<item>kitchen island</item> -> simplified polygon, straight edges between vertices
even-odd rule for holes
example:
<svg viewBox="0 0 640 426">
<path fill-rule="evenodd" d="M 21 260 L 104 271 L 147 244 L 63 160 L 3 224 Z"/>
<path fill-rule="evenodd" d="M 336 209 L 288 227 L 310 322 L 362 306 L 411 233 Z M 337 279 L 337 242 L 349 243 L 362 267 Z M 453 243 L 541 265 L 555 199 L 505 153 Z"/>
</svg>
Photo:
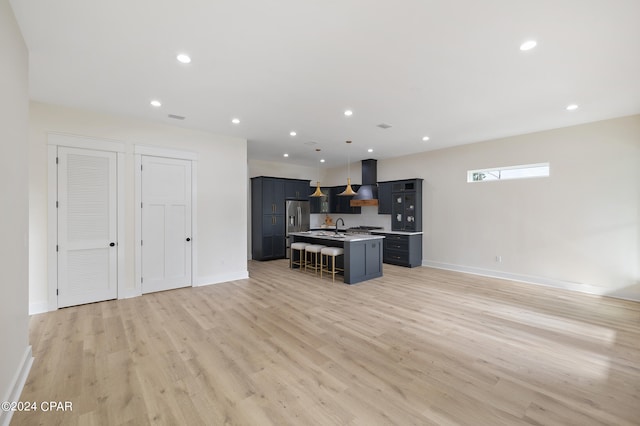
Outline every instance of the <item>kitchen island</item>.
<svg viewBox="0 0 640 426">
<path fill-rule="evenodd" d="M 344 269 L 344 283 L 349 284 L 353 284 L 383 276 L 382 270 L 383 252 L 383 235 L 369 235 L 357 234 L 351 235 L 342 233 L 338 234 L 332 231 L 308 231 L 306 232 L 296 232 L 288 234 L 293 238 L 293 242 L 305 242 L 313 244 L 319 244 L 331 247 L 340 247 L 344 248 L 344 256 L 338 257 L 336 261 L 337 266 Z M 291 256 L 298 256 L 297 251 L 294 255 L 293 251 Z"/>
</svg>

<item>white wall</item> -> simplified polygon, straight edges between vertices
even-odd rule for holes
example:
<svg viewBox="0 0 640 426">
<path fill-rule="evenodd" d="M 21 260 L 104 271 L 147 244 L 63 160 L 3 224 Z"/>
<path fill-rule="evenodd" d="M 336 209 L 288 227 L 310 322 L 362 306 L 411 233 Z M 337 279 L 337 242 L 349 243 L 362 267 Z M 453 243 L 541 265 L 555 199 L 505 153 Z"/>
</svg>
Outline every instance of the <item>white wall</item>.
<svg viewBox="0 0 640 426">
<path fill-rule="evenodd" d="M 0 231 L 3 242 L 0 246 L 0 259 L 2 267 L 0 309 L 0 401 L 18 401 L 23 382 L 31 364 L 31 352 L 28 340 L 28 185 L 27 133 L 28 129 L 28 53 L 9 4 L 7 0 L 0 0 L 0 93 L 0 116 L 2 120 L 0 127 L 0 207 L 1 214 Z M 0 410 L 0 425 L 8 424 L 11 414 Z"/>
<path fill-rule="evenodd" d="M 47 132 L 53 132 L 78 135 L 124 142 L 127 149 L 125 171 L 126 288 L 131 289 L 139 288 L 139 284 L 135 282 L 135 253 L 134 230 L 135 219 L 134 186 L 134 144 L 195 152 L 198 156 L 197 177 L 197 236 L 197 268 L 193 283 L 199 285 L 243 278 L 248 275 L 246 261 L 247 181 L 246 140 L 232 137 L 228 137 L 135 119 L 115 116 L 88 111 L 32 102 L 29 125 L 29 159 L 31 168 L 29 173 L 30 227 L 30 302 L 32 311 L 42 311 L 48 299 L 47 280 Z"/>
<path fill-rule="evenodd" d="M 378 162 L 378 177 L 380 181 L 416 177 L 424 178 L 423 258 L 426 265 L 505 277 L 592 293 L 640 300 L 640 115 L 473 144 Z M 477 183 L 466 183 L 466 170 L 535 163 L 550 162 L 551 176 L 547 178 Z M 502 263 L 495 262 L 496 256 L 502 256 Z"/>
<path fill-rule="evenodd" d="M 248 177 L 269 176 L 274 177 L 309 180 L 311 181 L 311 185 L 315 185 L 318 173 L 316 168 L 301 166 L 284 162 L 281 163 L 258 160 L 250 160 L 248 163 Z"/>
</svg>

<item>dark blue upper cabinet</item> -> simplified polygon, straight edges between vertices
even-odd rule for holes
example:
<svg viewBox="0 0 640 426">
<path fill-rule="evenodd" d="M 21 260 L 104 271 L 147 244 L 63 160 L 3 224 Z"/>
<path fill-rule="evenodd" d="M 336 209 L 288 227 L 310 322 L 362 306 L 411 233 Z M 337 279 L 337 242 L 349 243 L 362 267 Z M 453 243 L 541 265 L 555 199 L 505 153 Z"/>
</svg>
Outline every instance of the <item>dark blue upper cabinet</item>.
<svg viewBox="0 0 640 426">
<path fill-rule="evenodd" d="M 309 188 L 310 180 L 288 180 L 284 180 L 285 186 L 285 198 L 287 199 L 308 200 L 310 192 L 309 193 Z"/>
<path fill-rule="evenodd" d="M 320 188 L 325 195 L 321 197 L 309 197 L 310 203 L 310 212 L 317 214 L 326 214 L 331 212 L 330 207 L 330 192 L 331 188 L 323 187 L 325 188 Z M 311 186 L 309 193 L 315 192 L 316 187 Z"/>
<path fill-rule="evenodd" d="M 351 207 L 350 202 L 353 196 L 340 196 L 339 194 L 343 192 L 346 188 L 346 185 L 342 186 L 331 187 L 331 197 L 330 206 L 331 210 L 330 213 L 345 214 L 361 214 L 361 207 Z M 359 185 L 352 185 L 352 189 L 356 192 L 359 188 Z"/>
<path fill-rule="evenodd" d="M 378 182 L 378 214 L 392 214 L 392 182 Z"/>
</svg>

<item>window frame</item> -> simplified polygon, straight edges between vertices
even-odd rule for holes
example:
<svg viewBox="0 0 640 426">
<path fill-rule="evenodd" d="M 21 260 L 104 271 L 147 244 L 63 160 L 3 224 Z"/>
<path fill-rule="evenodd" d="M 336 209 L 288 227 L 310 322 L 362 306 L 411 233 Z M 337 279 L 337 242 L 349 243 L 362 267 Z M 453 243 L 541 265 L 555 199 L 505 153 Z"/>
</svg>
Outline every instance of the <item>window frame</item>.
<svg viewBox="0 0 640 426">
<path fill-rule="evenodd" d="M 550 176 L 550 162 L 544 162 L 542 163 L 537 163 L 520 165 L 499 167 L 470 170 L 467 171 L 467 183 L 494 182 L 498 181 L 523 179 L 544 178 Z M 530 169 L 546 168 L 546 174 L 528 175 L 524 174 L 520 176 L 504 176 L 503 172 L 518 170 L 520 170 L 524 172 Z M 482 179 L 476 179 L 476 175 L 481 174 L 494 176 L 489 179 L 484 178 Z"/>
</svg>

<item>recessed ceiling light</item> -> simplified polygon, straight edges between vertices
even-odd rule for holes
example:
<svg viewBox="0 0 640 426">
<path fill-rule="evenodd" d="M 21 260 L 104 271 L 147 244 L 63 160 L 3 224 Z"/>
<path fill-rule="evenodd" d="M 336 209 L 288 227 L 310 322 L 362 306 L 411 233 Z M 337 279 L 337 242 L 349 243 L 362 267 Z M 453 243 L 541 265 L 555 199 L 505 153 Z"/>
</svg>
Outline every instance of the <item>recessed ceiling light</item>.
<svg viewBox="0 0 640 426">
<path fill-rule="evenodd" d="M 298 134 L 294 131 L 291 131 L 290 134 L 290 136 L 295 136 Z"/>
<path fill-rule="evenodd" d="M 428 136 L 424 136 L 422 139 L 422 141 L 428 141 L 430 138 Z"/>
<path fill-rule="evenodd" d="M 568 111 L 572 111 L 578 109 L 578 105 L 576 104 L 571 104 L 566 107 L 566 108 Z"/>
<path fill-rule="evenodd" d="M 520 50 L 523 51 L 527 51 L 533 49 L 535 46 L 536 48 L 537 42 L 534 40 L 529 40 L 520 45 Z"/>
<path fill-rule="evenodd" d="M 325 159 L 321 159 L 320 162 L 323 163 L 325 162 Z"/>
<path fill-rule="evenodd" d="M 162 105 L 160 101 L 158 100 L 152 100 L 151 99 L 150 104 L 155 107 L 160 107 Z"/>
<path fill-rule="evenodd" d="M 369 153 L 373 152 L 373 150 L 374 149 L 370 148 L 368 150 Z"/>
<path fill-rule="evenodd" d="M 345 116 L 351 116 L 353 115 L 353 111 L 351 110 L 346 110 L 344 113 Z"/>
<path fill-rule="evenodd" d="M 290 154 L 286 153 L 282 155 L 285 157 L 289 157 L 289 155 Z"/>
<path fill-rule="evenodd" d="M 234 124 L 239 124 L 240 122 L 241 121 L 237 118 L 234 118 L 230 121 Z"/>
<path fill-rule="evenodd" d="M 187 64 L 191 62 L 191 58 L 186 54 L 178 54 L 176 58 L 180 63 Z"/>
</svg>

